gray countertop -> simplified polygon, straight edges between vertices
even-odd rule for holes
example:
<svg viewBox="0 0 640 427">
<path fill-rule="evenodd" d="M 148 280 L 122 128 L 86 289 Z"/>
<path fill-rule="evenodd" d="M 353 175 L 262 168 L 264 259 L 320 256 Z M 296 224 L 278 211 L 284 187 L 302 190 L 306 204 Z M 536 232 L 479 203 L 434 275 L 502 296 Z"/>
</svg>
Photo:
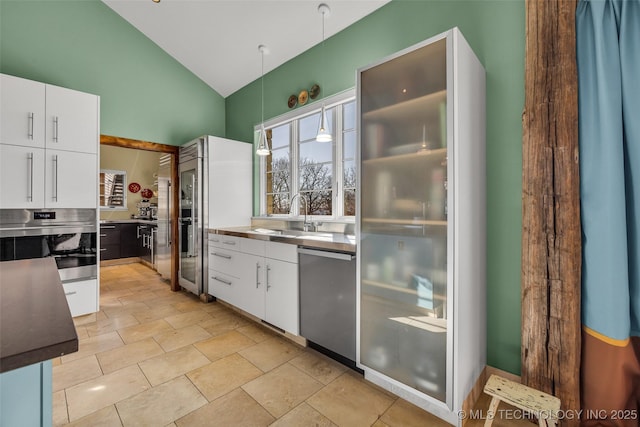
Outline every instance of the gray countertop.
<svg viewBox="0 0 640 427">
<path fill-rule="evenodd" d="M 248 226 L 241 227 L 229 227 L 214 229 L 208 229 L 209 233 L 235 236 L 262 240 L 279 242 L 319 249 L 352 253 L 356 253 L 356 243 L 355 236 L 340 233 L 324 232 L 305 232 L 296 230 L 276 229 L 272 229 Z"/>
<path fill-rule="evenodd" d="M 52 257 L 0 262 L 0 372 L 5 372 L 78 351 L 78 339 L 55 261 Z"/>
</svg>

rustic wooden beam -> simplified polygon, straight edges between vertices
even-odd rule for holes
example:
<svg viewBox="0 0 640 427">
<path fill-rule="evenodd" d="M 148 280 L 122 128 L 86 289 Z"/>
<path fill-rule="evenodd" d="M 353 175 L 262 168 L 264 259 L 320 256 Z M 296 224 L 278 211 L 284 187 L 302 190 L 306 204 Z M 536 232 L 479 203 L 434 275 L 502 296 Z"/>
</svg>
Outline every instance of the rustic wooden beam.
<svg viewBox="0 0 640 427">
<path fill-rule="evenodd" d="M 523 116 L 523 178 L 522 199 L 523 219 L 522 242 L 522 379 L 524 384 L 559 397 L 564 410 L 578 410 L 580 406 L 580 357 L 581 351 L 580 330 L 581 240 L 579 194 L 577 73 L 575 40 L 575 12 L 578 0 L 526 0 L 525 106 Z M 564 420 L 562 425 L 577 426 L 580 421 Z"/>
</svg>

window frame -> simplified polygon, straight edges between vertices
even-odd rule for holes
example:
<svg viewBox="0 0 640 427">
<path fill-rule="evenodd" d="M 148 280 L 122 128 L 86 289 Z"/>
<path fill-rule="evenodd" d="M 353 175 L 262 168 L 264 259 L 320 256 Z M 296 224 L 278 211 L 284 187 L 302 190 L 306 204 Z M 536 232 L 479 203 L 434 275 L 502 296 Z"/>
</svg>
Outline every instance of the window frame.
<svg viewBox="0 0 640 427">
<path fill-rule="evenodd" d="M 255 125 L 254 132 L 258 133 L 262 125 L 268 130 L 288 123 L 290 127 L 289 144 L 291 175 L 290 187 L 292 192 L 299 187 L 299 136 L 298 121 L 305 117 L 320 113 L 323 102 L 326 110 L 331 110 L 333 127 L 332 132 L 333 139 L 332 146 L 332 164 L 333 168 L 331 188 L 332 194 L 332 215 L 317 215 L 322 221 L 355 222 L 355 216 L 344 216 L 343 188 L 344 180 L 344 152 L 343 105 L 356 100 L 354 88 L 333 95 L 322 99 L 315 102 L 266 121 Z M 300 219 L 303 215 L 299 208 L 300 203 L 295 203 L 290 208 L 290 214 L 267 214 L 266 161 L 267 156 L 258 156 L 259 164 L 259 216 L 282 219 Z M 352 131 L 357 132 L 357 125 Z"/>
</svg>

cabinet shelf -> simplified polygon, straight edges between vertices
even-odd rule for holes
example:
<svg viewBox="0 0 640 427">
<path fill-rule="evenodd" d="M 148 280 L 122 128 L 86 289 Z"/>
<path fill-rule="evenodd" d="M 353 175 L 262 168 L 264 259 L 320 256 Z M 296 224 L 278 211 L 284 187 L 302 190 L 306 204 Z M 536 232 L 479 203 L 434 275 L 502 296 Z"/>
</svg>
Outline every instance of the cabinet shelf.
<svg viewBox="0 0 640 427">
<path fill-rule="evenodd" d="M 446 103 L 447 91 L 443 90 L 406 101 L 401 102 L 363 113 L 363 119 L 368 121 L 383 122 L 410 121 L 414 121 L 425 117 L 425 112 L 431 112 L 435 119 L 440 112 L 440 104 Z"/>
<path fill-rule="evenodd" d="M 447 227 L 447 220 L 411 219 L 385 218 L 362 218 L 362 223 L 378 224 L 401 225 L 436 226 L 443 227 Z"/>
<path fill-rule="evenodd" d="M 412 163 L 422 163 L 442 161 L 446 161 L 447 151 L 447 147 L 429 150 L 419 151 L 412 153 L 379 157 L 362 161 L 363 165 L 371 166 L 382 165 L 388 165 L 392 166 L 397 164 L 401 164 L 405 166 Z"/>
</svg>

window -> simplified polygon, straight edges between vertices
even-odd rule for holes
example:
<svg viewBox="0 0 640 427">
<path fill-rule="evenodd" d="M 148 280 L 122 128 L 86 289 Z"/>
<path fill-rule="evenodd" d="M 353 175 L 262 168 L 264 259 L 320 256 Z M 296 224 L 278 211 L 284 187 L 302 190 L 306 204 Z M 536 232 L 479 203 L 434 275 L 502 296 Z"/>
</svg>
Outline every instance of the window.
<svg viewBox="0 0 640 427">
<path fill-rule="evenodd" d="M 261 158 L 261 215 L 279 215 L 296 217 L 305 214 L 330 218 L 355 217 L 356 167 L 356 106 L 352 90 L 350 96 L 343 94 L 325 102 L 328 125 L 333 137 L 333 143 L 316 142 L 316 137 L 320 119 L 319 105 L 313 105 L 314 109 L 300 109 L 296 112 L 264 124 L 267 131 L 267 143 L 271 150 L 271 155 Z"/>
</svg>

